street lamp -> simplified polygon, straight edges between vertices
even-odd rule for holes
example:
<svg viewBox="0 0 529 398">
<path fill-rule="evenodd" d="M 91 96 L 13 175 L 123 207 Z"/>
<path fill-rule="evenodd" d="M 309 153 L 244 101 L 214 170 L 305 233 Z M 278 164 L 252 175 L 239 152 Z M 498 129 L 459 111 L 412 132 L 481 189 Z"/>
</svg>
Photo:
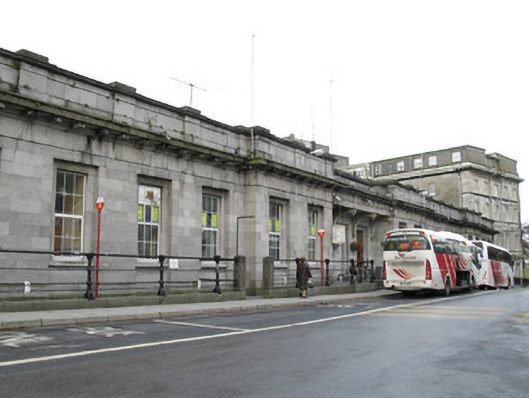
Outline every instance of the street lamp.
<svg viewBox="0 0 529 398">
<path fill-rule="evenodd" d="M 97 240 L 97 244 L 96 271 L 96 287 L 95 298 L 98 298 L 99 282 L 99 264 L 100 242 L 100 234 L 101 214 L 102 210 L 105 204 L 104 198 L 103 197 L 99 197 L 96 202 L 96 207 L 98 211 L 98 221 Z"/>
<path fill-rule="evenodd" d="M 237 217 L 236 230 L 236 253 L 234 254 L 238 255 L 239 253 L 239 220 L 242 219 L 246 219 L 255 218 L 254 214 L 249 216 L 241 216 Z"/>
<path fill-rule="evenodd" d="M 323 258 L 323 238 L 325 235 L 325 230 L 323 229 L 319 229 L 317 233 L 320 238 L 320 244 L 321 264 L 321 286 L 323 286 L 324 282 L 323 283 L 324 277 Z"/>
</svg>

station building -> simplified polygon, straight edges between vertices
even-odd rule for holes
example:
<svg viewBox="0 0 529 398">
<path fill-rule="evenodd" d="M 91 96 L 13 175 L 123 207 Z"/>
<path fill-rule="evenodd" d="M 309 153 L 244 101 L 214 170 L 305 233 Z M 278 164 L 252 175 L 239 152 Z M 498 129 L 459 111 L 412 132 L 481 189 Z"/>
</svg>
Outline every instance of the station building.
<svg viewBox="0 0 529 398">
<path fill-rule="evenodd" d="M 195 280 L 211 269 L 213 255 L 230 258 L 240 255 L 246 258 L 246 282 L 248 294 L 259 294 L 263 284 L 263 257 L 273 257 L 278 276 L 284 282 L 295 274 L 294 258 L 306 256 L 316 268 L 321 258 L 330 258 L 332 278 L 337 279 L 347 273 L 349 259 L 373 259 L 379 267 L 382 263 L 382 242 L 388 230 L 404 226 L 446 230 L 491 241 L 498 232 L 494 221 L 478 212 L 422 193 L 420 188 L 408 187 L 398 182 L 361 178 L 339 166 L 338 158 L 297 140 L 277 137 L 264 127 L 231 126 L 209 118 L 196 109 L 172 106 L 141 95 L 134 88 L 118 82 L 108 84 L 59 68 L 43 56 L 24 50 L 14 52 L 0 49 L 0 247 L 5 250 L 43 252 L 39 254 L 0 253 L 0 279 L 7 283 L 36 280 L 52 283 L 77 280 L 74 272 L 88 263 L 84 253 L 95 252 L 98 233 L 97 198 L 103 197 L 105 202 L 100 225 L 101 253 L 128 255 L 120 258 L 102 257 L 102 268 L 124 270 L 111 277 L 132 284 L 142 279 L 145 272 L 158 266 L 157 255 L 179 258 L 177 264 L 167 271 L 167 278 L 175 281 Z M 232 264 L 221 262 L 228 272 Z M 317 233 L 321 230 L 326 232 L 322 239 Z"/>
</svg>

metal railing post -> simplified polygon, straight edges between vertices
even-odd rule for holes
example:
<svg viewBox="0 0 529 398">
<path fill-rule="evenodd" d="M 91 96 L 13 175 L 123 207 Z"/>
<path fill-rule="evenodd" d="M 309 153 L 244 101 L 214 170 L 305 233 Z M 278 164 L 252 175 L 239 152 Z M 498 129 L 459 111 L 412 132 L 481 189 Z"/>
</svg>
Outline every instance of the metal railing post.
<svg viewBox="0 0 529 398">
<path fill-rule="evenodd" d="M 370 264 L 370 268 L 371 272 L 370 281 L 372 284 L 375 280 L 374 271 L 374 260 L 370 260 L 369 262 Z"/>
<path fill-rule="evenodd" d="M 326 268 L 325 282 L 325 286 L 330 286 L 329 281 L 329 269 L 330 259 L 326 258 L 325 260 Z"/>
<path fill-rule="evenodd" d="M 92 279 L 91 275 L 92 269 L 92 260 L 94 256 L 94 254 L 93 253 L 89 253 L 85 255 L 88 261 L 87 272 L 87 278 L 86 285 L 87 287 L 85 292 L 84 297 L 89 300 L 94 300 L 94 294 L 92 286 Z"/>
<path fill-rule="evenodd" d="M 160 263 L 159 269 L 160 273 L 159 284 L 158 296 L 166 296 L 165 288 L 164 287 L 164 268 L 163 264 L 166 257 L 161 255 L 159 257 L 158 255 L 159 265 Z"/>
<path fill-rule="evenodd" d="M 213 289 L 213 293 L 221 294 L 220 281 L 220 272 L 219 265 L 221 257 L 219 255 L 215 255 L 214 258 L 216 265 L 215 271 L 216 275 L 215 280 L 215 288 Z"/>
<path fill-rule="evenodd" d="M 350 278 L 350 285 L 352 285 L 355 283 L 354 278 L 354 277 L 356 273 L 355 263 L 354 259 L 350 259 L 350 264 L 351 264 L 349 268 Z"/>
</svg>

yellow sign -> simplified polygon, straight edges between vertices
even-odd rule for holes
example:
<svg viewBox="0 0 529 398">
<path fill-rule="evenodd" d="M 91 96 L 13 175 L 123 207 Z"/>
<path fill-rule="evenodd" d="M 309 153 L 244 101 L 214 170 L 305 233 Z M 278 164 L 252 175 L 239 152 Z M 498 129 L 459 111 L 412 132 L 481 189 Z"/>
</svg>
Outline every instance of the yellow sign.
<svg viewBox="0 0 529 398">
<path fill-rule="evenodd" d="M 143 222 L 144 220 L 144 206 L 140 204 L 138 206 L 138 220 L 139 222 Z"/>
</svg>

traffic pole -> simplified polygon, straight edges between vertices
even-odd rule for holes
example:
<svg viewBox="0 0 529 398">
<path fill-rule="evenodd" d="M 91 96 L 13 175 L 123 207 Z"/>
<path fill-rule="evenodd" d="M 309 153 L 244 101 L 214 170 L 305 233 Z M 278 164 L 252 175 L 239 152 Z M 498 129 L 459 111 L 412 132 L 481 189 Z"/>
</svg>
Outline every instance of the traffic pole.
<svg viewBox="0 0 529 398">
<path fill-rule="evenodd" d="M 101 214 L 101 213 L 105 203 L 103 197 L 99 197 L 96 202 L 96 207 L 98 211 L 98 226 L 97 235 L 96 266 L 96 281 L 95 298 L 98 298 L 99 284 L 99 271 L 100 237 Z"/>
</svg>

